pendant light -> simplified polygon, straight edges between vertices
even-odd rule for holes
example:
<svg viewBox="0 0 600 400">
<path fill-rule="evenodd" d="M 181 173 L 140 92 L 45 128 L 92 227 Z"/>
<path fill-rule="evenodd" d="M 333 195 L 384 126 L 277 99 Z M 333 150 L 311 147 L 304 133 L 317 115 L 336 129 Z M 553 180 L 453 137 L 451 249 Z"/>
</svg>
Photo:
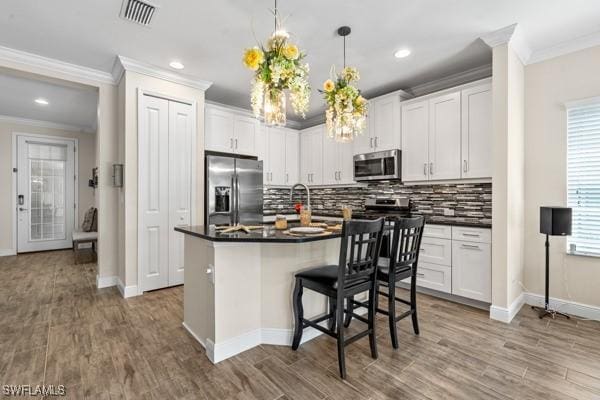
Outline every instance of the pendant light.
<svg viewBox="0 0 600 400">
<path fill-rule="evenodd" d="M 326 115 L 326 125 L 328 136 L 335 139 L 338 142 L 344 143 L 351 142 L 356 135 L 363 133 L 366 124 L 367 106 L 367 101 L 353 84 L 360 79 L 359 71 L 355 68 L 346 66 L 346 37 L 350 35 L 352 29 L 347 26 L 341 26 L 336 33 L 343 38 L 343 68 L 340 74 L 335 74 L 335 66 L 332 67 L 331 74 L 331 79 L 326 80 L 321 91 L 327 104 Z"/>
</svg>

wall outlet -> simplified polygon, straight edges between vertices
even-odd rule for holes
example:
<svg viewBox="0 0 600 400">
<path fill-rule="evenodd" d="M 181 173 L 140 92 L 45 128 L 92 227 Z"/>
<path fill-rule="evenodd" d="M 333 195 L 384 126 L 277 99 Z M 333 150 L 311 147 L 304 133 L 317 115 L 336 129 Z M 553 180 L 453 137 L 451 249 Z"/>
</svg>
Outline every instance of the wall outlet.
<svg viewBox="0 0 600 400">
<path fill-rule="evenodd" d="M 444 216 L 454 216 L 455 214 L 455 213 L 454 209 L 446 208 L 444 210 Z"/>
</svg>

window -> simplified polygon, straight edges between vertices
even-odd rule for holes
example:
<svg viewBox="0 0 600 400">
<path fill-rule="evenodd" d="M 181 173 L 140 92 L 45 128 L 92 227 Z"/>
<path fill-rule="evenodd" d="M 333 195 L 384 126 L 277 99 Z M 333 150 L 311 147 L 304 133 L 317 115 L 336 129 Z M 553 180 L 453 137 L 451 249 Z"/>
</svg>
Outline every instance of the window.
<svg viewBox="0 0 600 400">
<path fill-rule="evenodd" d="M 594 103 L 589 103 L 568 108 L 567 133 L 567 184 L 568 204 L 573 210 L 573 217 L 572 234 L 567 241 L 568 251 L 572 253 L 600 256 L 600 99 Z"/>
</svg>

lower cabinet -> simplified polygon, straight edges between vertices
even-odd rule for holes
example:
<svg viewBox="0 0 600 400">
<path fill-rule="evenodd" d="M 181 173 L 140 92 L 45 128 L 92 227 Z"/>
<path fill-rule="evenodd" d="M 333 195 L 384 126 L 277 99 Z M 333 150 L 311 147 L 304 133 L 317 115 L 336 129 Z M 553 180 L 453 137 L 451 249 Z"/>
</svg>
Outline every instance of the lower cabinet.
<svg viewBox="0 0 600 400">
<path fill-rule="evenodd" d="M 490 303 L 491 299 L 491 229 L 437 225 L 426 225 L 421 244 L 417 276 L 417 286 L 480 301 Z M 403 281 L 410 284 L 410 278 Z"/>
<path fill-rule="evenodd" d="M 452 293 L 461 296 L 485 302 L 491 302 L 491 247 L 489 243 L 483 243 L 459 241 L 453 241 L 452 254 Z"/>
</svg>

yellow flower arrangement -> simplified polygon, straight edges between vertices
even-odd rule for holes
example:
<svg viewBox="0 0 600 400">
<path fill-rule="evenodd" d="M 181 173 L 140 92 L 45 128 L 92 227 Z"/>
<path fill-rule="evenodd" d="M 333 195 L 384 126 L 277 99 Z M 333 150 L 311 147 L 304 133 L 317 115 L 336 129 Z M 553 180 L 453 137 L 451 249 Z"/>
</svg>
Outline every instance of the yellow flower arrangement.
<svg viewBox="0 0 600 400">
<path fill-rule="evenodd" d="M 254 48 L 247 49 L 244 54 L 243 61 L 246 67 L 254 71 L 256 71 L 264 60 L 264 54 L 260 48 L 256 47 L 252 47 Z"/>
<path fill-rule="evenodd" d="M 256 117 L 260 116 L 267 101 L 272 103 L 274 98 L 280 98 L 284 90 L 288 90 L 290 95 L 291 103 L 295 113 L 304 117 L 308 109 L 311 89 L 308 80 L 309 65 L 301 62 L 305 55 L 296 44 L 289 42 L 289 36 L 284 30 L 277 30 L 268 40 L 265 46 L 251 48 L 246 50 L 243 59 L 244 66 L 256 72 L 252 83 L 251 104 Z M 285 116 L 285 109 L 282 114 Z"/>
</svg>

